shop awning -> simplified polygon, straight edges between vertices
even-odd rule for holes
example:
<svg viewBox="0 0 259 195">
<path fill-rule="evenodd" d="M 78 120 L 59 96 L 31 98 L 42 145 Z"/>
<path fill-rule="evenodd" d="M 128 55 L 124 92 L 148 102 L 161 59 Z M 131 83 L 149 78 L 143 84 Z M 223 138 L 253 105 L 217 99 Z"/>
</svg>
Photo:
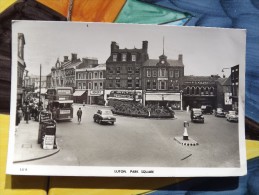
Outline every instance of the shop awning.
<svg viewBox="0 0 259 195">
<path fill-rule="evenodd" d="M 73 100 L 56 100 L 53 102 L 64 103 L 73 103 Z"/>
<path fill-rule="evenodd" d="M 75 91 L 73 94 L 73 96 L 81 96 L 86 92 L 84 90 L 80 91 L 82 90 L 78 91 Z"/>
<path fill-rule="evenodd" d="M 146 97 L 146 101 L 181 101 L 180 97 L 180 93 L 158 93 L 160 94 L 156 93 L 151 94 L 153 93 L 148 94 L 147 92 Z"/>
</svg>

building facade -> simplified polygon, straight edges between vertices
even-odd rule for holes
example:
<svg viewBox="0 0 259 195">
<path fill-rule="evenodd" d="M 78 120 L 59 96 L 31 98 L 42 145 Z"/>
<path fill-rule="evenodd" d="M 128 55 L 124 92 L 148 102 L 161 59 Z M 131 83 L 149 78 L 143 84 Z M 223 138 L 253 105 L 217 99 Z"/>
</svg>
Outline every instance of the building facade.
<svg viewBox="0 0 259 195">
<path fill-rule="evenodd" d="M 239 88 L 239 65 L 237 65 L 232 67 L 231 68 L 231 77 L 232 93 L 232 109 L 238 111 L 238 104 Z"/>
<path fill-rule="evenodd" d="M 220 76 L 214 75 L 210 75 L 212 76 L 184 76 L 183 87 L 183 107 L 185 110 L 188 105 L 191 108 L 199 108 L 203 105 L 209 105 L 213 107 L 214 108 L 216 108 L 217 100 L 217 87 L 216 82 L 219 77 Z"/>
<path fill-rule="evenodd" d="M 216 90 L 217 96 L 217 102 L 216 107 L 219 108 L 223 108 L 223 110 L 231 110 L 232 108 L 232 100 L 231 95 L 232 97 L 231 84 L 231 77 L 227 77 L 229 78 L 218 78 L 216 81 L 216 86 L 217 92 Z"/>
<path fill-rule="evenodd" d="M 166 55 L 162 54 L 158 59 L 150 59 L 145 61 L 143 65 L 143 89 L 144 93 L 143 96 L 144 98 L 143 103 L 148 104 L 156 104 L 160 106 L 170 106 L 175 109 L 181 109 L 182 101 L 181 91 L 184 74 L 183 56 L 180 54 L 177 60 L 167 59 Z"/>
<path fill-rule="evenodd" d="M 24 49 L 25 41 L 24 34 L 22 33 L 18 33 L 18 50 L 17 56 L 18 54 L 17 74 L 17 105 L 21 106 L 23 104 L 24 98 L 25 95 L 23 90 L 24 78 L 24 73 L 26 66 L 26 64 L 24 60 Z"/>
<path fill-rule="evenodd" d="M 142 48 L 138 49 L 137 48 L 129 49 L 126 48 L 121 50 L 116 42 L 111 42 L 111 50 L 110 55 L 106 62 L 106 74 L 105 91 L 104 96 L 105 102 L 109 98 L 111 93 L 117 92 L 121 92 L 136 93 L 142 94 L 142 66 L 145 61 L 149 59 L 148 54 L 148 41 L 142 41 Z"/>
</svg>

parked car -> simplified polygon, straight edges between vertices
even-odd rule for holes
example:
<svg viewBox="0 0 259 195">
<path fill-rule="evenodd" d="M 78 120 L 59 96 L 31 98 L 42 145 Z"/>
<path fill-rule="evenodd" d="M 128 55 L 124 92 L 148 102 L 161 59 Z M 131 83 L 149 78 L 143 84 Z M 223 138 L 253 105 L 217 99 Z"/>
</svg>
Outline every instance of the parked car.
<svg viewBox="0 0 259 195">
<path fill-rule="evenodd" d="M 228 111 L 228 113 L 226 115 L 227 121 L 231 121 L 238 122 L 238 116 L 236 112 L 237 111 Z"/>
<path fill-rule="evenodd" d="M 204 117 L 202 113 L 202 110 L 198 108 L 193 108 L 191 111 L 191 121 L 194 122 L 199 122 L 204 123 Z"/>
<path fill-rule="evenodd" d="M 96 122 L 100 124 L 103 122 L 111 123 L 113 125 L 115 121 L 116 123 L 116 119 L 113 114 L 111 110 L 103 109 L 100 110 L 98 110 L 96 114 L 95 113 L 93 117 L 94 121 L 95 122 Z"/>
<path fill-rule="evenodd" d="M 222 108 L 217 108 L 215 112 L 215 116 L 218 117 L 225 117 L 225 113 Z"/>
<path fill-rule="evenodd" d="M 202 105 L 201 108 L 203 114 L 213 114 L 213 110 L 212 106 L 208 105 Z"/>
</svg>

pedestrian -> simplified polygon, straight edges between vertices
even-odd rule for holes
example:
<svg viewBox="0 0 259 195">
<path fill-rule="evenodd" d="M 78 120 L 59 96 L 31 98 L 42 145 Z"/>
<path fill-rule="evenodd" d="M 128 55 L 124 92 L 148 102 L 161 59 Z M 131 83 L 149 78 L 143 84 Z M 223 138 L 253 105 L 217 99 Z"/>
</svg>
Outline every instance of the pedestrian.
<svg viewBox="0 0 259 195">
<path fill-rule="evenodd" d="M 28 121 L 30 120 L 30 111 L 28 106 L 26 106 L 25 111 L 25 120 L 28 125 Z"/>
<path fill-rule="evenodd" d="M 78 123 L 82 122 L 81 121 L 82 113 L 82 111 L 80 107 L 79 108 L 77 112 L 78 119 Z"/>
<path fill-rule="evenodd" d="M 22 107 L 19 107 L 18 112 L 18 116 L 21 122 L 23 116 L 23 112 L 21 108 Z"/>
</svg>

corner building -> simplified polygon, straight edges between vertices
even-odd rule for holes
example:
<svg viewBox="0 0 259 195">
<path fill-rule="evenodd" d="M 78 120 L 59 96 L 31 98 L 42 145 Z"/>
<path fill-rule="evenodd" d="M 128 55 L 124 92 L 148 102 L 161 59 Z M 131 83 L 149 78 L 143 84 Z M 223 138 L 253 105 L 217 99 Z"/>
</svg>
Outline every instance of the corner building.
<svg viewBox="0 0 259 195">
<path fill-rule="evenodd" d="M 120 49 L 116 42 L 111 42 L 111 52 L 109 57 L 106 62 L 106 77 L 104 99 L 105 101 L 115 95 L 117 99 L 132 99 L 134 94 L 138 94 L 137 99 L 138 101 L 142 101 L 142 66 L 145 61 L 149 59 L 148 54 L 148 41 L 143 41 L 141 50 L 136 48 L 130 49 Z"/>
</svg>

